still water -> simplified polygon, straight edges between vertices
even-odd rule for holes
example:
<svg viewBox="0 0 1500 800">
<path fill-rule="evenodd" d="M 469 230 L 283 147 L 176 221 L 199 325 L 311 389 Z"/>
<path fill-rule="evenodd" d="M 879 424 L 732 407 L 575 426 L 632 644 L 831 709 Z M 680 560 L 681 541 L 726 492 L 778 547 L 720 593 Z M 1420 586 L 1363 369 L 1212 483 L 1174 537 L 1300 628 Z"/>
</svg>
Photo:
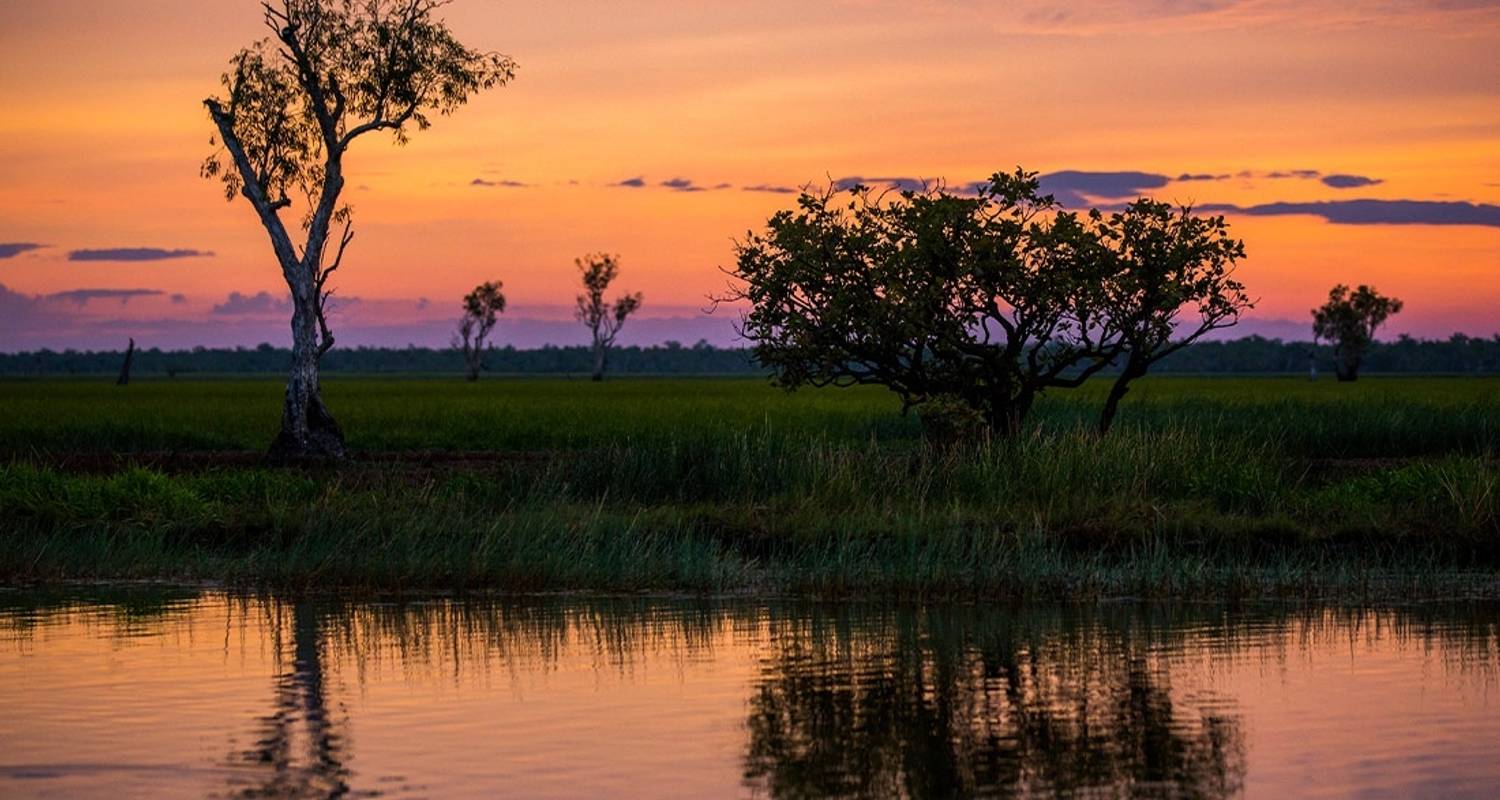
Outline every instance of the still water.
<svg viewBox="0 0 1500 800">
<path fill-rule="evenodd" d="M 136 588 L 61 595 L 0 591 L 0 797 L 750 797 L 1043 795 L 1213 797 L 1391 796 L 1500 797 L 1500 610 L 1492 606 L 1423 606 L 1366 610 L 1113 604 L 1074 607 L 916 606 L 566 597 L 478 602 L 351 603 Z"/>
</svg>

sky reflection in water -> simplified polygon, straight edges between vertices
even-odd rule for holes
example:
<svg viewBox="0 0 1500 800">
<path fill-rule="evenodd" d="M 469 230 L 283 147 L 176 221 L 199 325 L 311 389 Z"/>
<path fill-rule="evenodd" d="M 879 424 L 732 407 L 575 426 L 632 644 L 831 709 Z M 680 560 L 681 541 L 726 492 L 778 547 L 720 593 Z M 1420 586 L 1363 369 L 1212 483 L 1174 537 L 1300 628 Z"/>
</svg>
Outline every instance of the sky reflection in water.
<svg viewBox="0 0 1500 800">
<path fill-rule="evenodd" d="M 359 604 L 203 593 L 128 590 L 64 595 L 0 594 L 0 796 L 358 796 L 748 796 L 775 797 L 1117 793 L 1195 797 L 1349 794 L 1372 790 L 1429 796 L 1492 796 L 1500 787 L 1500 767 L 1490 750 L 1500 736 L 1496 689 L 1500 684 L 1500 613 L 1486 605 L 1375 610 L 1183 607 L 1112 604 L 1095 607 L 930 606 L 560 598 L 464 603 Z"/>
</svg>

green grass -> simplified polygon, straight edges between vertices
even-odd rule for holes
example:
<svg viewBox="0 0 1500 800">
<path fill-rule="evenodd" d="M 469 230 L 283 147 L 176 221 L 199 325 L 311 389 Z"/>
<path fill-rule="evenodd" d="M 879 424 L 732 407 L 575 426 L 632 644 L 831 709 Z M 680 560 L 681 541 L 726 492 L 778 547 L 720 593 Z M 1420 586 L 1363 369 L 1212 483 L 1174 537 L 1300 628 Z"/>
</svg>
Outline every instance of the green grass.
<svg viewBox="0 0 1500 800">
<path fill-rule="evenodd" d="M 0 575 L 10 581 L 173 577 L 284 585 L 377 588 L 632 589 L 941 595 L 1495 593 L 1500 577 L 1500 379 L 1367 379 L 1353 385 L 1285 379 L 1154 379 L 1132 392 L 1113 433 L 1101 441 L 1090 432 L 1104 385 L 1047 397 L 1022 437 L 944 450 L 924 445 L 919 422 L 880 389 L 784 393 L 752 380 L 480 381 L 334 379 L 324 389 L 362 462 L 337 471 L 215 465 L 214 452 L 260 450 L 276 431 L 281 385 L 271 380 L 142 382 L 121 390 L 99 381 L 0 382 Z M 491 452 L 483 459 L 395 459 L 398 451 Z"/>
</svg>

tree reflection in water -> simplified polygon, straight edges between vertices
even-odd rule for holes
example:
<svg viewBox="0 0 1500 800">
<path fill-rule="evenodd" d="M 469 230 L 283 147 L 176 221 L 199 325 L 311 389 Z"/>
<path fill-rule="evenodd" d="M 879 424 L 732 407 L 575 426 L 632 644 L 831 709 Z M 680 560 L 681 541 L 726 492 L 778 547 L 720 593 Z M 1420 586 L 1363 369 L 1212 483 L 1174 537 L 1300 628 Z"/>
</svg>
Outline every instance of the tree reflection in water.
<svg viewBox="0 0 1500 800">
<path fill-rule="evenodd" d="M 1223 708 L 1184 708 L 1172 699 L 1167 667 L 1151 653 L 1165 629 L 1111 626 L 1065 613 L 1040 621 L 1034 613 L 945 608 L 871 614 L 867 611 L 790 615 L 774 623 L 760 681 L 749 700 L 746 785 L 775 797 L 948 797 L 993 794 L 1099 792 L 1216 798 L 1234 793 L 1243 785 L 1247 753 L 1239 720 Z"/>
<path fill-rule="evenodd" d="M 1045 794 L 1217 797 L 1236 793 L 1244 784 L 1248 750 L 1239 708 L 1207 680 L 1225 662 L 1251 658 L 1273 666 L 1331 645 L 1422 650 L 1448 673 L 1493 686 L 1500 661 L 1500 616 L 1488 605 L 1421 605 L 1398 609 L 1172 606 L 1131 603 L 1070 606 L 987 607 L 564 597 L 376 604 L 137 590 L 117 592 L 0 594 L 0 641 L 20 651 L 53 626 L 78 626 L 91 638 L 131 643 L 156 641 L 165 632 L 191 643 L 200 618 L 222 625 L 226 660 L 232 638 L 273 653 L 269 712 L 256 718 L 248 748 L 242 727 L 232 733 L 221 793 L 242 797 L 338 797 L 355 787 L 430 794 L 395 771 L 447 786 L 415 761 L 355 765 L 350 713 L 337 703 L 352 687 L 400 679 L 420 688 L 448 683 L 458 692 L 484 692 L 492 679 L 522 681 L 554 671 L 586 669 L 629 677 L 641 666 L 755 658 L 744 696 L 710 708 L 682 708 L 682 714 L 726 714 L 743 720 L 744 741 L 735 765 L 748 793 L 774 797 L 873 796 L 934 797 Z M 495 740 L 451 740 L 475 759 L 497 759 Z M 462 718 L 461 705 L 437 711 Z M 606 765 L 626 773 L 638 764 Z"/>
<path fill-rule="evenodd" d="M 260 734 L 253 748 L 230 757 L 236 766 L 248 768 L 234 771 L 230 789 L 233 796 L 245 798 L 343 797 L 349 790 L 345 752 L 346 738 L 339 732 L 343 718 L 334 718 L 328 706 L 324 664 L 324 611 L 307 599 L 287 605 L 271 602 L 264 606 L 279 663 L 285 663 L 285 618 L 290 614 L 290 665 L 276 675 L 273 711 L 260 719 Z"/>
</svg>

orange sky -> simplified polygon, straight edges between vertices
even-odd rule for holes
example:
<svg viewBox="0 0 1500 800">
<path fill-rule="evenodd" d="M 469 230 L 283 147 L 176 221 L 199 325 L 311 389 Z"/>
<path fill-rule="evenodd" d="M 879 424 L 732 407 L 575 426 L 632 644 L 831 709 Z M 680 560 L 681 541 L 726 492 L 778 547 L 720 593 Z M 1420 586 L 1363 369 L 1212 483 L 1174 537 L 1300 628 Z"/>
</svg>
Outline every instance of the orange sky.
<svg viewBox="0 0 1500 800">
<path fill-rule="evenodd" d="M 1204 0 L 1186 13 L 1166 0 L 1080 4 L 887 1 L 698 3 L 640 0 L 636 2 L 511 3 L 507 0 L 457 0 L 445 12 L 450 25 L 467 44 L 511 54 L 522 66 L 515 84 L 485 95 L 402 148 L 368 137 L 357 144 L 348 169 L 358 237 L 340 275 L 341 323 L 361 342 L 441 344 L 459 297 L 480 280 L 502 278 L 511 301 L 515 341 L 529 343 L 521 319 L 558 321 L 532 338 L 571 336 L 572 257 L 603 248 L 624 257 L 621 289 L 642 289 L 648 301 L 636 337 L 690 339 L 727 328 L 727 319 L 697 320 L 706 295 L 721 288 L 732 239 L 791 202 L 791 194 L 748 191 L 848 176 L 944 178 L 954 185 L 1019 165 L 1039 171 L 1230 175 L 1220 180 L 1166 182 L 1145 191 L 1167 200 L 1240 206 L 1373 199 L 1428 223 L 1467 213 L 1482 224 L 1336 224 L 1319 216 L 1276 213 L 1230 215 L 1236 233 L 1248 243 L 1242 276 L 1261 301 L 1256 331 L 1299 336 L 1311 308 L 1332 283 L 1365 281 L 1408 301 L 1389 332 L 1500 332 L 1500 4 L 1486 1 L 1283 3 L 1281 0 Z M 263 34 L 252 0 L 49 0 L 0 3 L 0 256 L 5 244 L 45 244 L 0 260 L 0 349 L 59 346 L 130 333 L 161 347 L 287 339 L 281 313 L 274 307 L 285 291 L 263 233 L 247 205 L 225 203 L 217 186 L 197 176 L 211 128 L 200 101 L 213 91 L 230 54 Z M 211 251 L 212 255 L 154 261 L 69 261 L 69 252 L 120 248 Z M 681 193 L 659 185 L 676 178 L 727 189 Z M 1327 175 L 1363 176 L 1379 183 L 1336 189 Z M 68 291 L 145 289 L 161 293 L 123 298 Z M 526 187 L 478 186 L 474 182 L 520 181 Z M 642 189 L 610 185 L 640 176 Z M 227 303 L 232 291 L 261 302 Z M 1304 169 L 1317 177 L 1269 177 Z"/>
</svg>

